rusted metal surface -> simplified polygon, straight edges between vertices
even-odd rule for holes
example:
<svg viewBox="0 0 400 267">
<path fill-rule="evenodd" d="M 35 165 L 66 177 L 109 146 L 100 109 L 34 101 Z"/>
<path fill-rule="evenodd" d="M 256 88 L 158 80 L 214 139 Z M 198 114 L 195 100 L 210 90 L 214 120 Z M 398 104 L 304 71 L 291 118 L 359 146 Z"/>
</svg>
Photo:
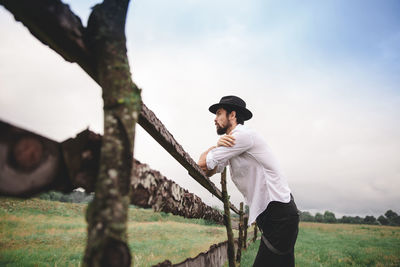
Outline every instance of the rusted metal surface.
<svg viewBox="0 0 400 267">
<path fill-rule="evenodd" d="M 140 116 L 139 117 L 139 123 L 154 139 L 176 159 L 188 172 L 191 176 L 205 188 L 214 195 L 222 201 L 223 201 L 221 192 L 204 173 L 194 160 L 190 156 L 175 139 L 173 136 L 151 110 L 150 110 L 143 104 Z M 230 202 L 230 207 L 235 213 L 239 214 L 239 210 L 232 204 Z"/>
<path fill-rule="evenodd" d="M 56 188 L 63 191 L 72 190 L 71 185 L 65 173 L 65 168 L 60 147 L 58 143 L 29 131 L 24 130 L 7 123 L 0 121 L 0 194 L 10 196 L 28 197 L 47 189 Z"/>
<path fill-rule="evenodd" d="M 213 221 L 223 225 L 223 218 L 222 214 L 204 203 L 201 198 L 189 192 L 172 181 L 163 176 L 160 172 L 150 169 L 148 165 L 140 163 L 139 161 L 135 160 L 134 167 L 137 178 L 132 180 L 132 184 L 131 203 L 146 208 L 152 207 L 156 211 L 168 212 L 177 215 L 183 216 L 187 218 L 200 218 Z"/>
<path fill-rule="evenodd" d="M 152 267 L 202 267 L 207 266 L 218 267 L 224 265 L 228 258 L 227 250 L 229 242 L 225 241 L 220 243 L 212 245 L 207 252 L 203 252 L 198 255 L 194 258 L 188 258 L 184 261 L 180 263 L 174 264 L 167 260 Z M 235 247 L 237 247 L 237 242 L 235 242 Z"/>
</svg>

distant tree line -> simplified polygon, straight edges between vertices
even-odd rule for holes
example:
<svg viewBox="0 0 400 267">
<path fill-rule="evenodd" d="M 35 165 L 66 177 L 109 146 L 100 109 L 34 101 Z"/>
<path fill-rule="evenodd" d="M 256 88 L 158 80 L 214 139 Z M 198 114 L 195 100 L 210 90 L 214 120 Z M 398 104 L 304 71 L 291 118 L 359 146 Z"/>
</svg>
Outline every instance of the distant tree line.
<svg viewBox="0 0 400 267">
<path fill-rule="evenodd" d="M 400 226 L 400 216 L 395 212 L 391 210 L 387 210 L 385 214 L 380 216 L 377 219 L 373 216 L 365 216 L 364 218 L 359 216 L 345 216 L 337 219 L 333 212 L 327 211 L 323 214 L 317 212 L 314 217 L 310 212 L 306 211 L 300 211 L 300 220 L 306 222 L 336 223 L 360 224 L 381 225 Z"/>
<path fill-rule="evenodd" d="M 84 192 L 78 190 L 74 190 L 74 191 L 68 194 L 64 194 L 60 192 L 56 191 L 50 191 L 39 195 L 39 198 L 45 200 L 58 201 L 62 202 L 77 203 L 88 203 L 93 200 L 94 195 L 92 194 L 88 194 Z"/>
<path fill-rule="evenodd" d="M 337 218 L 333 212 L 329 211 L 325 211 L 324 214 L 318 212 L 314 215 L 307 211 L 300 211 L 300 220 L 306 222 L 336 223 L 359 224 L 379 225 L 400 226 L 400 216 L 395 212 L 391 210 L 387 210 L 385 214 L 380 216 L 377 218 L 373 216 L 365 216 L 364 218 L 359 216 L 344 216 L 341 218 Z M 40 199 L 55 201 L 74 203 L 89 203 L 94 198 L 93 194 L 88 194 L 79 190 L 75 190 L 68 194 L 64 194 L 60 192 L 56 191 L 50 191 L 39 195 Z M 249 212 L 249 207 L 245 204 L 245 213 L 248 214 Z M 212 207 L 216 209 L 222 211 L 217 205 Z M 234 213 L 231 213 L 231 216 L 238 217 L 238 215 Z"/>
</svg>

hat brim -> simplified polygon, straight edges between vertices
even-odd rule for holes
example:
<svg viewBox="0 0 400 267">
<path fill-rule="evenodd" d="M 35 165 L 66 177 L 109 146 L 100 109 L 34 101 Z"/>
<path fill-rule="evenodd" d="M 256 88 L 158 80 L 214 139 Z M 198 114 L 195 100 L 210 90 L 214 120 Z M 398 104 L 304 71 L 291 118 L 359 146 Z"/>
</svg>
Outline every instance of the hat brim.
<svg viewBox="0 0 400 267">
<path fill-rule="evenodd" d="M 222 103 L 218 103 L 213 105 L 212 104 L 209 108 L 209 111 L 214 114 L 216 114 L 216 113 L 219 108 L 223 108 L 224 106 L 228 106 L 232 107 L 240 113 L 245 121 L 251 119 L 253 115 L 252 112 L 245 108 L 244 107 L 232 104 Z"/>
</svg>

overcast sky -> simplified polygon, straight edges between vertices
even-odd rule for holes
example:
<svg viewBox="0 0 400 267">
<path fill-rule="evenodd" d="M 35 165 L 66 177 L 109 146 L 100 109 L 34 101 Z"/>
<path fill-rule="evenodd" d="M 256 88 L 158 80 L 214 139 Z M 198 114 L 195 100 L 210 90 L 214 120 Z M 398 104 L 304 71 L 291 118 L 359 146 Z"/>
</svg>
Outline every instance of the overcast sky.
<svg viewBox="0 0 400 267">
<path fill-rule="evenodd" d="M 390 208 L 399 213 L 400 193 L 400 3 L 396 0 L 276 1 L 197 0 L 175 1 L 137 0 L 130 3 L 126 30 L 128 53 L 134 82 L 141 88 L 144 103 L 154 112 L 186 150 L 196 161 L 202 152 L 218 140 L 213 122 L 214 115 L 208 112 L 208 107 L 225 95 L 235 94 L 243 98 L 255 116 L 247 124 L 261 133 L 277 156 L 285 172 L 299 208 L 313 212 L 329 210 L 339 215 L 380 215 Z M 1 119 L 59 141 L 72 137 L 87 127 L 102 134 L 103 120 L 101 89 L 77 65 L 66 62 L 58 55 L 35 39 L 21 23 L 17 23 L 7 10 L 0 6 L 0 117 Z M 218 200 L 196 183 L 178 163 L 139 126 L 135 146 L 135 157 L 199 196 L 208 204 L 221 206 Z M 98 1 L 67 1 L 85 25 L 92 6 Z M 243 199 L 230 180 L 228 184 L 232 202 L 238 206 Z M 216 175 L 212 179 L 219 188 L 220 175 Z"/>
</svg>

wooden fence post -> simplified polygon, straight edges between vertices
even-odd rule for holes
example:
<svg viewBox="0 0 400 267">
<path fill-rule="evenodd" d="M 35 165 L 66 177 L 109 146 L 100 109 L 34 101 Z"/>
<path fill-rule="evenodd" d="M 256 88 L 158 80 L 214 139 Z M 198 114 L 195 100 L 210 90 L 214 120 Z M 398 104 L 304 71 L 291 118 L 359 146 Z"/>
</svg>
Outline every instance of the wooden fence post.
<svg viewBox="0 0 400 267">
<path fill-rule="evenodd" d="M 248 221 L 248 216 L 246 216 L 248 215 L 244 216 L 244 237 L 243 248 L 246 249 L 247 247 L 247 233 L 248 225 L 247 227 Z"/>
<path fill-rule="evenodd" d="M 258 228 L 256 223 L 254 226 L 254 233 L 253 242 L 255 242 L 257 238 L 257 230 Z"/>
<path fill-rule="evenodd" d="M 240 264 L 241 258 L 241 252 L 243 245 L 243 229 L 244 225 L 243 220 L 243 202 L 241 202 L 240 205 L 240 211 L 239 215 L 240 215 L 239 227 L 239 231 L 238 246 L 236 258 L 236 262 Z"/>
<path fill-rule="evenodd" d="M 227 192 L 226 179 L 226 168 L 225 168 L 221 175 L 221 180 L 222 194 L 224 206 L 224 222 L 227 230 L 228 244 L 228 255 L 229 267 L 236 267 L 235 262 L 234 241 L 232 228 L 230 216 L 229 197 Z"/>
</svg>

